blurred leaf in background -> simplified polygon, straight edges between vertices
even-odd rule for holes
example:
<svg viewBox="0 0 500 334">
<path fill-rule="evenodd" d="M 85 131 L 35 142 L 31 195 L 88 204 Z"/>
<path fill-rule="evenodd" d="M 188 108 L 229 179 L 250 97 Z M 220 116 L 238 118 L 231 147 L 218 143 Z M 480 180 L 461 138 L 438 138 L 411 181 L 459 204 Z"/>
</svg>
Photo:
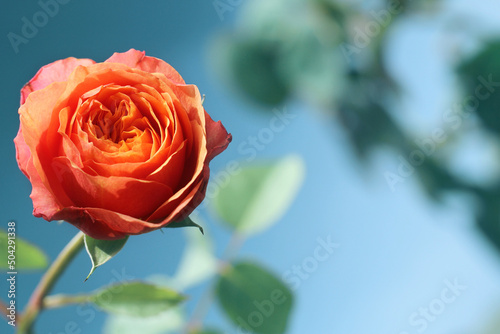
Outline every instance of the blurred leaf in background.
<svg viewBox="0 0 500 334">
<path fill-rule="evenodd" d="M 185 312 L 183 308 L 183 304 L 175 303 L 168 306 L 156 313 L 146 317 L 132 316 L 126 314 L 110 313 L 106 321 L 103 332 L 107 334 L 132 334 L 139 333 L 144 334 L 179 333 L 185 325 L 186 319 Z M 163 275 L 156 275 L 148 278 L 147 282 L 152 285 L 160 289 L 164 289 L 169 292 L 172 287 L 177 288 L 171 278 Z M 196 231 L 198 235 L 200 233 Z M 192 232 L 193 230 L 188 230 Z"/>
<path fill-rule="evenodd" d="M 144 282 L 126 282 L 106 287 L 98 291 L 90 297 L 90 300 L 100 308 L 108 312 L 138 317 L 147 317 L 156 315 L 177 305 L 186 299 L 186 297 L 168 288 Z"/>
<path fill-rule="evenodd" d="M 269 105 L 277 105 L 282 103 L 292 95 L 297 95 L 309 102 L 323 108 L 330 107 L 343 92 L 343 77 L 346 70 L 342 53 L 338 46 L 343 37 L 343 30 L 341 26 L 342 11 L 334 2 L 324 1 L 288 0 L 276 0 L 270 1 L 258 0 L 247 3 L 235 32 L 219 36 L 212 48 L 212 59 L 217 69 L 228 80 L 235 83 L 237 87 L 249 97 L 258 102 Z"/>
<path fill-rule="evenodd" d="M 470 95 L 472 99 L 465 100 L 470 103 L 470 108 L 474 110 L 477 115 L 481 120 L 483 126 L 500 138 L 500 60 L 500 40 L 487 42 L 480 52 L 469 59 L 460 64 L 457 71 L 461 79 L 466 99 Z"/>
<path fill-rule="evenodd" d="M 241 172 L 236 175 L 232 176 L 227 186 L 221 189 L 214 199 L 214 208 L 221 219 L 239 233 L 249 236 L 263 231 L 279 220 L 290 206 L 302 184 L 305 174 L 305 167 L 301 158 L 297 156 L 290 156 L 274 162 L 254 164 L 243 168 Z"/>
<path fill-rule="evenodd" d="M 14 237 L 15 243 L 13 244 L 9 244 L 9 239 L 8 234 L 5 230 L 0 230 L 0 247 L 3 251 L 5 260 L 1 261 L 0 268 L 3 269 L 10 269 L 7 271 L 26 270 L 40 270 L 45 268 L 48 264 L 48 258 L 44 252 L 36 246 L 23 239 L 18 237 Z M 8 261 L 14 261 L 11 266 Z M 8 248 L 9 245 L 13 247 Z M 13 255 L 9 258 L 12 253 Z"/>
<path fill-rule="evenodd" d="M 218 300 L 227 315 L 235 325 L 241 329 L 255 333 L 268 334 L 281 334 L 286 332 L 288 320 L 293 303 L 293 295 L 290 289 L 278 278 L 257 264 L 250 262 L 237 262 L 224 270 L 217 283 L 216 292 Z"/>
</svg>

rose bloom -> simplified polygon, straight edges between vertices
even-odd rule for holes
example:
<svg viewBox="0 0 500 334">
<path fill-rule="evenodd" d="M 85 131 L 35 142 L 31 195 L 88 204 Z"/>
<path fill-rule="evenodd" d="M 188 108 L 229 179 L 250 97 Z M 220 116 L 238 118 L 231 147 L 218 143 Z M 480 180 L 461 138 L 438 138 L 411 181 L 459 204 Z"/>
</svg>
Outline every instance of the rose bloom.
<svg viewBox="0 0 500 334">
<path fill-rule="evenodd" d="M 186 218 L 203 200 L 209 177 L 209 161 L 228 147 L 231 137 L 220 122 L 214 122 L 204 110 L 200 94 L 196 86 L 186 84 L 181 76 L 166 62 L 133 49 L 123 53 L 116 53 L 103 63 L 96 63 L 92 60 L 71 58 L 56 61 L 41 68 L 21 92 L 20 127 L 15 143 L 19 167 L 32 183 L 33 215 L 49 220 L 65 220 L 93 238 L 111 240 L 155 230 Z"/>
</svg>

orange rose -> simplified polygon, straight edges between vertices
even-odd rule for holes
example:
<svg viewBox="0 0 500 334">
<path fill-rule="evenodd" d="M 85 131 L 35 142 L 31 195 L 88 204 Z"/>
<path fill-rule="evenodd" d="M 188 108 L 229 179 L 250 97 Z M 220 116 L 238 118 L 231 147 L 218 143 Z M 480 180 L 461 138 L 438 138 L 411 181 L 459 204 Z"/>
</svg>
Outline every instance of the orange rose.
<svg viewBox="0 0 500 334">
<path fill-rule="evenodd" d="M 209 161 L 227 147 L 232 138 L 220 122 L 214 122 L 203 108 L 200 94 L 196 86 L 186 84 L 180 75 L 169 65 L 161 60 L 132 49 L 124 53 L 116 53 L 103 63 L 96 63 L 92 60 L 69 58 L 57 61 L 41 68 L 35 76 L 21 91 L 20 126 L 15 142 L 19 167 L 32 183 L 33 215 L 49 220 L 64 220 L 69 222 L 90 236 L 99 239 L 118 239 L 129 235 L 145 233 L 186 218 L 203 200 L 209 176 Z"/>
</svg>

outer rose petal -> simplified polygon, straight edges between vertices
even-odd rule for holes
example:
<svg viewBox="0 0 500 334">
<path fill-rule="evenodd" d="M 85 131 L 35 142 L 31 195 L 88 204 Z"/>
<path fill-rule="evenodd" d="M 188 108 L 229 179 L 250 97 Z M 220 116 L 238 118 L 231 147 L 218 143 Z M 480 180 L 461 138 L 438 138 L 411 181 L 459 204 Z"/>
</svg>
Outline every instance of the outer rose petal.
<svg viewBox="0 0 500 334">
<path fill-rule="evenodd" d="M 33 164 L 32 159 L 30 159 L 27 166 L 27 172 L 29 176 L 30 181 L 32 185 L 32 191 L 30 195 L 34 205 L 33 215 L 37 217 L 42 217 L 46 220 L 52 220 L 52 216 L 61 210 L 63 206 L 58 203 L 57 200 L 53 194 L 45 185 L 39 175 L 38 172 Z"/>
<path fill-rule="evenodd" d="M 81 207 L 99 207 L 116 212 L 136 217 L 145 217 L 155 210 L 162 203 L 164 198 L 172 197 L 172 190 L 166 185 L 161 183 L 141 180 L 130 177 L 110 176 L 111 177 L 95 176 L 90 176 L 78 168 L 73 167 L 66 157 L 59 157 L 52 160 L 65 168 L 65 172 L 62 176 L 63 187 L 74 205 Z"/>
<path fill-rule="evenodd" d="M 207 156 L 204 165 L 204 169 L 202 173 L 202 180 L 200 185 L 197 189 L 195 193 L 190 195 L 180 206 L 179 204 L 181 210 L 174 210 L 174 216 L 171 215 L 160 224 L 165 225 L 171 222 L 179 221 L 187 217 L 204 199 L 210 173 L 209 166 L 209 162 L 217 155 L 224 151 L 232 140 L 232 135 L 227 132 L 227 131 L 220 121 L 214 122 L 211 118 L 208 113 L 205 112 L 205 118 L 207 142 Z"/>
<path fill-rule="evenodd" d="M 229 144 L 232 140 L 232 135 L 227 132 L 227 131 L 220 121 L 216 122 L 213 121 L 208 113 L 207 114 L 205 110 L 206 127 L 207 139 L 207 152 L 208 150 L 207 164 L 216 156 L 226 149 Z"/>
<path fill-rule="evenodd" d="M 208 165 L 206 165 L 202 173 L 203 176 L 200 182 L 198 187 L 194 189 L 190 195 L 185 201 L 185 203 L 182 203 L 177 210 L 174 210 L 171 215 L 164 220 L 160 225 L 167 225 L 172 222 L 180 221 L 188 217 L 194 210 L 204 200 L 207 187 L 208 183 L 209 173 L 210 173 Z"/>
<path fill-rule="evenodd" d="M 19 167 L 22 172 L 28 177 L 29 177 L 26 170 L 28 161 L 30 159 L 31 155 L 29 148 L 26 144 L 24 138 L 22 134 L 22 128 L 20 127 L 17 135 L 14 140 L 16 151 L 16 159 Z"/>
<path fill-rule="evenodd" d="M 122 53 L 114 53 L 106 62 L 122 63 L 130 67 L 135 68 L 151 73 L 162 73 L 174 83 L 185 84 L 185 82 L 178 72 L 174 68 L 164 61 L 160 59 L 153 57 L 145 56 L 145 52 L 143 50 L 142 52 L 134 49 L 130 49 L 129 51 Z"/>
<path fill-rule="evenodd" d="M 54 82 L 66 81 L 75 68 L 80 65 L 86 66 L 96 63 L 90 59 L 78 59 L 72 57 L 56 61 L 41 68 L 37 73 L 21 90 L 21 105 L 24 104 L 27 98 L 30 93 L 44 88 Z"/>
<path fill-rule="evenodd" d="M 172 222 L 181 220 L 185 218 L 203 201 L 210 173 L 208 165 L 211 159 L 226 149 L 232 139 L 220 121 L 215 123 L 205 111 L 206 132 L 207 142 L 206 148 L 207 152 L 199 180 L 192 180 L 192 184 L 185 189 L 186 194 L 179 198 L 174 200 L 170 200 L 160 208 L 150 218 L 155 219 L 160 215 L 165 216 L 167 211 L 171 213 L 159 223 L 162 226 Z"/>
<path fill-rule="evenodd" d="M 48 132 L 53 117 L 51 108 L 67 84 L 63 82 L 55 82 L 44 89 L 35 92 L 30 95 L 25 104 L 20 107 L 19 111 L 21 123 L 20 131 L 16 140 L 18 155 L 18 164 L 24 168 L 23 172 L 28 176 L 32 185 L 32 190 L 31 197 L 33 201 L 34 211 L 35 216 L 47 219 L 62 207 L 60 203 L 67 202 L 66 196 L 56 189 L 50 187 L 49 184 L 51 179 L 58 180 L 55 171 L 51 168 L 44 168 L 44 166 L 50 166 L 50 162 L 43 164 L 41 160 L 50 159 L 50 155 L 42 147 L 43 139 L 40 139 Z M 29 148 L 30 156 L 26 161 L 27 155 L 26 148 Z"/>
<path fill-rule="evenodd" d="M 66 207 L 51 218 L 54 220 L 66 220 L 86 234 L 96 239 L 112 240 L 124 238 L 125 236 L 133 234 L 141 234 L 158 229 L 160 225 L 152 223 L 104 209 L 96 208 Z"/>
<path fill-rule="evenodd" d="M 33 164 L 29 148 L 26 144 L 20 127 L 18 134 L 14 140 L 17 153 L 17 161 L 20 169 L 29 179 L 32 185 L 32 192 L 30 196 L 32 198 L 34 205 L 34 209 L 33 214 L 38 217 L 43 217 L 47 220 L 51 220 L 51 216 L 60 210 L 60 206 L 56 201 L 51 193 L 47 190 Z"/>
</svg>

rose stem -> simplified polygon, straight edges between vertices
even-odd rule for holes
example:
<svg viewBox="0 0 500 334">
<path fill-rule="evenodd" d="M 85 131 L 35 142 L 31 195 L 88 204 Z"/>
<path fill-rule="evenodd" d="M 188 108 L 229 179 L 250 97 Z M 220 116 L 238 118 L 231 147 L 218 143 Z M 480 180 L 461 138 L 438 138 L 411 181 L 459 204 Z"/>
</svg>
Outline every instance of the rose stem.
<svg viewBox="0 0 500 334">
<path fill-rule="evenodd" d="M 0 301 L 0 306 L 2 315 L 7 319 L 10 320 L 10 319 L 6 317 L 10 314 L 9 313 L 7 309 L 7 304 L 6 304 L 2 301 Z"/>
<path fill-rule="evenodd" d="M 205 316 L 208 312 L 214 296 L 214 291 L 215 283 L 212 283 L 204 292 L 193 312 L 193 315 L 187 325 L 185 333 L 191 333 L 200 330 Z M 223 254 L 222 259 L 218 264 L 217 273 L 221 274 L 227 269 L 228 263 L 237 253 L 241 247 L 244 241 L 243 236 L 236 232 L 233 232 L 227 247 Z"/>
<path fill-rule="evenodd" d="M 83 247 L 84 245 L 84 233 L 78 232 L 60 253 L 39 282 L 36 288 L 32 294 L 19 324 L 18 333 L 21 334 L 26 334 L 30 333 L 32 325 L 43 307 L 43 299 L 51 290 L 59 278 L 63 273 L 72 260 Z"/>
<path fill-rule="evenodd" d="M 55 295 L 47 296 L 43 299 L 42 309 L 49 309 L 62 307 L 73 304 L 83 304 L 88 302 L 90 297 L 89 295 L 70 295 L 59 294 Z"/>
</svg>

